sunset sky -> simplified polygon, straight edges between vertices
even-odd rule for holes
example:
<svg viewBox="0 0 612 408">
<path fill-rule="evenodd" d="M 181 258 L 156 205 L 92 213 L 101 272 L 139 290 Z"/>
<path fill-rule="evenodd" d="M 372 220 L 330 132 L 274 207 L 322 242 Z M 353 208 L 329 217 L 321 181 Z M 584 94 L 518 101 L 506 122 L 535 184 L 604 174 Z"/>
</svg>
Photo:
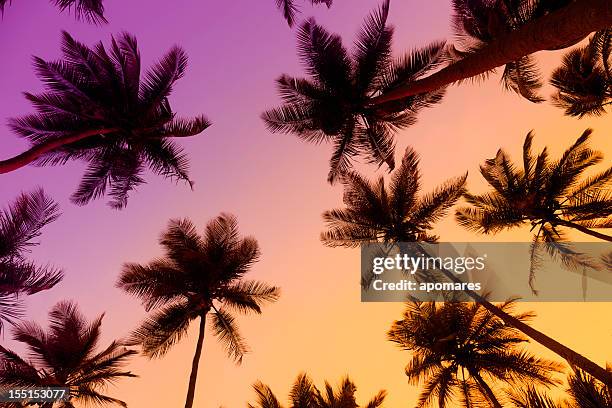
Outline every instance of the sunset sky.
<svg viewBox="0 0 612 408">
<path fill-rule="evenodd" d="M 255 400 L 251 385 L 258 379 L 270 385 L 284 402 L 293 379 L 306 370 L 319 386 L 326 379 L 335 383 L 348 373 L 357 384 L 359 400 L 364 402 L 382 388 L 389 392 L 385 407 L 413 406 L 419 389 L 408 384 L 403 369 L 410 356 L 384 339 L 392 321 L 401 317 L 402 303 L 368 304 L 360 303 L 358 250 L 324 248 L 318 238 L 324 227 L 321 212 L 342 205 L 342 187 L 326 184 L 331 146 L 306 144 L 292 135 L 270 134 L 259 117 L 261 112 L 280 103 L 273 80 L 280 74 L 303 75 L 295 50 L 295 35 L 275 7 L 275 0 L 204 1 L 200 0 L 105 0 L 106 15 L 111 24 L 99 27 L 76 21 L 44 0 L 18 0 L 6 9 L 0 25 L 0 86 L 1 156 L 6 159 L 28 147 L 5 127 L 6 119 L 33 111 L 21 93 L 42 90 L 32 70 L 31 57 L 58 58 L 61 29 L 88 44 L 109 40 L 111 35 L 125 30 L 137 36 L 145 68 L 178 43 L 191 58 L 186 76 L 176 84 L 171 101 L 178 115 L 206 114 L 214 124 L 200 136 L 179 141 L 189 154 L 195 189 L 147 174 L 147 183 L 131 194 L 127 209 L 115 212 L 101 200 L 81 208 L 68 201 L 85 168 L 81 162 L 55 168 L 29 167 L 1 176 L 0 201 L 3 206 L 19 194 L 41 185 L 62 207 L 63 217 L 46 228 L 31 259 L 64 268 L 67 277 L 54 289 L 27 299 L 28 318 L 46 324 L 46 312 L 60 299 L 75 299 L 90 319 L 104 311 L 104 344 L 128 334 L 146 314 L 139 303 L 113 287 L 123 262 L 146 262 L 161 254 L 157 239 L 170 218 L 189 217 L 201 228 L 222 211 L 236 214 L 241 232 L 258 238 L 263 255 L 250 276 L 282 287 L 281 301 L 265 308 L 261 316 L 240 317 L 240 327 L 252 350 L 240 367 L 229 360 L 210 332 L 206 337 L 194 406 L 201 408 L 238 407 Z M 526 132 L 536 130 L 535 148 L 548 147 L 555 158 L 589 126 L 595 129 L 592 145 L 605 154 L 608 166 L 612 157 L 612 116 L 579 120 L 563 116 L 563 112 L 549 103 L 535 105 L 503 90 L 496 74 L 486 81 L 451 87 L 443 103 L 422 113 L 417 124 L 397 135 L 396 161 L 410 145 L 421 155 L 424 193 L 447 179 L 469 171 L 468 186 L 476 193 L 486 189 L 477 167 L 502 146 L 518 159 Z M 189 335 L 162 360 L 135 359 L 129 369 L 141 377 L 122 381 L 107 391 L 133 408 L 176 407 L 183 405 L 197 332 L 193 324 Z M 612 304 L 521 304 L 520 309 L 537 311 L 535 327 L 602 365 L 612 360 Z M 390 23 L 395 26 L 394 55 L 439 39 L 450 39 L 450 1 L 391 0 Z M 304 6 L 302 17 L 312 16 L 351 44 L 365 16 L 381 2 L 376 0 L 337 0 L 332 8 Z M 491 240 L 463 230 L 449 217 L 435 229 L 444 241 Z M 543 71 L 548 75 L 559 60 L 560 53 L 537 54 Z M 495 236 L 499 242 L 530 240 L 527 228 Z M 385 172 L 366 165 L 358 168 L 372 175 Z M 1 342 L 21 351 L 6 332 Z M 535 344 L 530 349 L 549 357 L 556 357 Z M 570 237 L 587 242 L 589 237 L 576 234 Z"/>
</svg>

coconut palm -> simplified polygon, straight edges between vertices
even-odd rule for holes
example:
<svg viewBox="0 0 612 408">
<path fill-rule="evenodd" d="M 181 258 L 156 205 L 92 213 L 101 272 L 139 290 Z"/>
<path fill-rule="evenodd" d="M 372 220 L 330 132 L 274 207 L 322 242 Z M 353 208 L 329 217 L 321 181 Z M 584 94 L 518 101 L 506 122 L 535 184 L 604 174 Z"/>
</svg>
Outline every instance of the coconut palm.
<svg viewBox="0 0 612 408">
<path fill-rule="evenodd" d="M 199 320 L 199 334 L 193 361 L 185 407 L 191 408 L 193 404 L 199 362 L 202 351 L 206 322 L 210 320 L 213 332 L 226 349 L 229 356 L 240 363 L 248 347 L 239 332 L 237 323 L 232 311 L 244 313 L 261 313 L 262 304 L 277 301 L 280 289 L 259 281 L 245 280 L 244 276 L 258 260 L 260 255 L 257 241 L 251 237 L 240 238 L 235 217 L 227 214 L 222 214 L 208 223 L 203 236 L 199 235 L 193 223 L 187 219 L 170 221 L 168 228 L 161 237 L 160 244 L 165 248 L 165 256 L 146 265 L 128 263 L 124 267 L 117 285 L 129 294 L 141 299 L 146 311 L 154 311 L 132 335 L 130 344 L 141 344 L 143 354 L 151 358 L 164 356 L 186 333 L 192 321 Z"/>
<path fill-rule="evenodd" d="M 63 275 L 62 271 L 46 266 L 40 266 L 26 259 L 25 254 L 31 247 L 38 244 L 35 240 L 40 236 L 42 228 L 56 219 L 59 215 L 58 205 L 45 194 L 44 190 L 40 189 L 30 193 L 23 193 L 12 203 L 0 213 L 0 335 L 4 328 L 4 322 L 13 323 L 22 316 L 23 308 L 23 296 L 33 294 L 50 289 L 60 281 Z"/>
<path fill-rule="evenodd" d="M 292 133 L 309 143 L 333 143 L 328 180 L 331 184 L 351 168 L 351 161 L 356 156 L 362 156 L 369 162 L 394 168 L 394 133 L 413 124 L 419 111 L 440 101 L 444 91 L 429 92 L 402 99 L 378 108 L 368 107 L 369 98 L 385 92 L 403 81 L 422 75 L 438 66 L 443 60 L 443 43 L 438 42 L 393 61 L 391 57 L 391 47 L 393 28 L 386 24 L 389 11 L 389 0 L 385 0 L 380 8 L 367 18 L 357 38 L 353 52 L 349 53 L 342 43 L 340 36 L 330 33 L 312 19 L 305 21 L 298 30 L 298 55 L 310 78 L 294 78 L 284 74 L 276 81 L 284 105 L 267 111 L 261 116 L 271 132 Z"/>
<path fill-rule="evenodd" d="M 497 384 L 516 386 L 527 384 L 553 385 L 555 381 L 551 375 L 563 368 L 560 364 L 536 357 L 519 346 L 527 341 L 518 330 L 507 325 L 478 303 L 447 302 L 443 303 L 429 302 L 408 302 L 402 320 L 394 322 L 388 333 L 388 339 L 403 349 L 412 352 L 412 358 L 406 367 L 406 374 L 412 384 L 425 383 L 416 407 L 433 406 L 436 399 L 440 408 L 448 406 L 490 406 L 499 408 L 503 406 L 503 394 L 496 389 Z M 515 301 L 507 301 L 497 307 L 511 314 Z M 532 317 L 531 312 L 515 315 L 518 320 L 525 321 Z M 459 398 L 460 403 L 452 402 L 455 397 Z"/>
<path fill-rule="evenodd" d="M 390 189 L 386 189 L 382 180 L 374 184 L 355 173 L 349 173 L 344 179 L 346 183 L 344 200 L 347 208 L 328 211 L 323 214 L 329 229 L 321 235 L 322 242 L 329 246 L 357 247 L 362 243 L 374 243 L 397 244 L 404 242 L 426 241 L 431 242 L 438 238 L 430 233 L 433 223 L 440 219 L 457 200 L 464 191 L 465 176 L 448 182 L 420 200 L 415 196 L 420 187 L 417 156 L 412 150 L 408 149 L 400 167 L 393 173 Z M 612 375 L 603 368 L 585 357 L 492 304 L 484 297 L 473 291 L 465 290 L 468 296 L 509 325 L 516 328 L 531 338 L 606 384 L 612 385 Z M 442 273 L 453 282 L 462 283 L 453 272 L 443 269 Z"/>
<path fill-rule="evenodd" d="M 458 16 L 461 23 L 457 28 L 479 42 L 482 46 L 459 54 L 457 60 L 448 66 L 425 77 L 417 79 L 408 79 L 398 86 L 371 100 L 369 105 L 378 105 L 425 92 L 432 92 L 454 83 L 479 76 L 499 67 L 506 67 L 505 82 L 508 87 L 533 99 L 539 86 L 538 76 L 533 76 L 535 67 L 529 56 L 539 51 L 561 49 L 572 45 L 592 33 L 609 28 L 612 24 L 612 8 L 607 0 L 459 0 L 455 2 L 460 6 Z M 520 76 L 517 70 L 524 70 L 527 66 L 530 76 Z M 530 84 L 524 81 L 528 79 Z"/>
<path fill-rule="evenodd" d="M 600 115 L 606 113 L 606 107 L 612 103 L 612 71 L 610 67 L 612 46 L 612 29 L 600 30 L 590 38 L 588 45 L 572 50 L 565 55 L 561 66 L 553 73 L 551 84 L 557 88 L 557 92 L 554 96 L 554 100 L 557 105 L 565 110 L 566 115 L 582 117 L 589 115 Z"/>
<path fill-rule="evenodd" d="M 37 113 L 10 120 L 10 125 L 15 132 L 31 142 L 32 147 L 24 153 L 0 163 L 0 173 L 10 172 L 33 162 L 39 165 L 62 165 L 71 160 L 83 160 L 89 163 L 80 185 L 71 198 L 74 203 L 83 205 L 108 193 L 113 207 L 120 208 L 126 206 L 129 192 L 143 182 L 146 168 L 159 175 L 189 182 L 187 155 L 170 139 L 197 135 L 210 125 L 203 115 L 192 119 L 179 119 L 172 110 L 168 98 L 176 81 L 184 76 L 188 58 L 182 48 L 174 47 L 142 77 L 140 70 L 140 57 L 136 39 L 125 32 L 113 40 L 108 50 L 100 43 L 92 48 L 82 45 L 64 31 L 62 45 L 63 59 L 52 63 L 35 57 L 35 68 L 46 89 L 42 94 L 25 93 L 26 97 L 34 106 Z"/>
<path fill-rule="evenodd" d="M 612 393 L 610 388 L 603 386 L 592 378 L 579 371 L 568 378 L 569 387 L 567 391 L 569 398 L 558 402 L 552 399 L 549 395 L 540 392 L 533 387 L 529 387 L 523 392 L 517 392 L 511 393 L 511 399 L 513 404 L 518 408 L 612 408 Z"/>
<path fill-rule="evenodd" d="M 294 25 L 296 17 L 299 12 L 299 7 L 295 4 L 295 0 L 276 0 L 276 4 L 279 10 L 282 12 L 285 19 L 290 27 Z M 309 0 L 312 5 L 325 4 L 328 8 L 332 6 L 333 0 Z"/>
<path fill-rule="evenodd" d="M 317 388 L 307 374 L 301 372 L 296 379 L 289 392 L 290 404 L 290 408 L 357 408 L 360 406 L 356 401 L 355 393 L 357 389 L 355 384 L 347 377 L 342 380 L 336 390 L 326 380 L 325 387 L 323 392 Z M 269 386 L 257 381 L 253 386 L 257 396 L 257 401 L 255 405 L 248 404 L 248 408 L 281 408 L 282 405 Z M 364 406 L 368 408 L 376 408 L 382 405 L 386 396 L 386 391 L 381 391 Z"/>
<path fill-rule="evenodd" d="M 90 23 L 96 24 L 109 23 L 104 16 L 104 9 L 103 0 L 51 0 L 51 2 L 63 12 L 67 10 L 69 12 L 73 12 L 77 20 L 84 20 Z M 0 0 L 0 13 L 3 14 L 6 6 L 11 4 L 13 0 Z"/>
<path fill-rule="evenodd" d="M 104 387 L 126 377 L 136 377 L 131 372 L 121 369 L 130 357 L 136 353 L 114 342 L 101 350 L 97 350 L 101 335 L 101 327 L 103 315 L 89 323 L 80 312 L 76 304 L 67 300 L 54 305 L 49 314 L 49 328 L 45 330 L 34 322 L 16 324 L 13 335 L 14 339 L 25 346 L 29 354 L 28 358 L 22 358 L 17 353 L 0 346 L 0 387 L 65 387 L 71 389 L 68 401 L 56 405 L 63 408 L 74 407 L 73 403 L 100 406 L 114 404 L 126 406 L 125 402 L 101 393 Z M 48 404 L 45 408 L 51 408 L 54 404 Z"/>
<path fill-rule="evenodd" d="M 458 209 L 456 216 L 459 223 L 468 229 L 485 234 L 494 234 L 505 229 L 517 228 L 526 224 L 535 232 L 531 249 L 531 259 L 530 282 L 532 283 L 544 252 L 548 252 L 553 258 L 559 257 L 564 265 L 571 268 L 596 267 L 592 260 L 573 250 L 564 240 L 564 228 L 576 230 L 597 238 L 612 241 L 612 237 L 594 230 L 612 228 L 612 168 L 580 181 L 586 170 L 603 160 L 602 154 L 590 148 L 589 141 L 592 131 L 587 129 L 572 146 L 568 148 L 559 160 L 551 161 L 545 148 L 537 157 L 532 153 L 533 132 L 528 133 L 523 146 L 523 163 L 520 167 L 511 162 L 507 153 L 500 149 L 495 158 L 488 160 L 480 167 L 481 173 L 494 190 L 481 195 L 466 194 L 466 200 L 471 206 Z"/>
</svg>

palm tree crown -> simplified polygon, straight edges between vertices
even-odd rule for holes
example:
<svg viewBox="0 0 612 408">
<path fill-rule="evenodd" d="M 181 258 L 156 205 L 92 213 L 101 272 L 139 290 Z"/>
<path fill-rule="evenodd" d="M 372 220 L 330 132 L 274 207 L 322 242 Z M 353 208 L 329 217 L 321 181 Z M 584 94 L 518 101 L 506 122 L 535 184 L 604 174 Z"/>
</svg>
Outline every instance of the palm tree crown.
<svg viewBox="0 0 612 408">
<path fill-rule="evenodd" d="M 63 12 L 64 11 L 73 12 L 77 20 L 84 20 L 90 23 L 97 24 L 108 23 L 104 15 L 104 9 L 103 0 L 51 0 L 51 2 Z M 0 13 L 3 14 L 6 6 L 11 4 L 12 0 L 0 0 Z"/>
<path fill-rule="evenodd" d="M 184 75 L 188 58 L 182 48 L 174 47 L 141 78 L 140 58 L 136 39 L 125 32 L 112 41 L 109 51 L 100 43 L 91 49 L 75 40 L 64 31 L 62 44 L 63 60 L 50 62 L 35 57 L 35 70 L 47 89 L 40 94 L 25 93 L 36 109 L 37 113 L 14 119 L 10 123 L 13 130 L 33 143 L 33 148 L 74 135 L 88 136 L 45 153 L 36 162 L 40 165 L 52 165 L 63 164 L 71 160 L 83 160 L 89 163 L 80 185 L 71 200 L 80 206 L 109 193 L 112 207 L 121 208 L 126 205 L 129 192 L 144 181 L 143 174 L 146 167 L 160 176 L 189 181 L 187 156 L 170 138 L 198 135 L 211 124 L 202 116 L 192 119 L 178 119 L 172 110 L 168 98 L 175 82 Z"/>
<path fill-rule="evenodd" d="M 322 215 L 329 229 L 320 236 L 325 245 L 354 247 L 367 242 L 381 242 L 389 243 L 422 241 L 435 242 L 438 238 L 430 233 L 434 223 L 441 219 L 463 194 L 465 190 L 466 175 L 448 181 L 430 193 L 421 197 L 418 196 L 421 189 L 418 154 L 408 147 L 400 166 L 393 172 L 390 184 L 387 188 L 382 177 L 373 183 L 355 172 L 346 173 L 342 178 L 345 188 L 344 197 L 345 209 L 336 209 L 327 211 Z"/>
<path fill-rule="evenodd" d="M 564 57 L 561 66 L 555 70 L 550 83 L 557 88 L 557 92 L 554 96 L 554 100 L 557 105 L 565 110 L 566 115 L 582 117 L 589 115 L 600 115 L 605 113 L 605 107 L 612 102 L 612 70 L 610 66 L 611 62 L 612 42 L 612 30 L 606 29 L 595 33 L 590 39 L 588 45 L 571 50 Z"/>
<path fill-rule="evenodd" d="M 355 395 L 357 388 L 355 384 L 347 377 L 343 379 L 336 390 L 326 380 L 325 387 L 323 392 L 317 388 L 307 374 L 301 373 L 296 379 L 292 386 L 289 394 L 290 400 L 290 408 L 357 408 L 360 406 L 356 401 Z M 257 401 L 256 405 L 248 404 L 248 408 L 282 408 L 282 405 L 269 386 L 266 385 L 261 382 L 256 382 L 253 387 L 257 395 Z M 386 391 L 381 391 L 364 406 L 368 408 L 376 408 L 381 406 L 386 396 Z"/>
<path fill-rule="evenodd" d="M 146 309 L 155 311 L 133 334 L 132 343 L 142 345 L 143 354 L 150 357 L 160 357 L 167 353 L 172 346 L 182 338 L 193 320 L 200 319 L 200 334 L 190 382 L 188 402 L 193 405 L 193 396 L 206 319 L 210 318 L 213 332 L 226 348 L 230 357 L 240 363 L 248 348 L 238 329 L 237 323 L 232 311 L 247 313 L 261 313 L 262 304 L 277 301 L 280 289 L 259 281 L 244 280 L 244 276 L 259 258 L 260 254 L 257 241 L 251 237 L 239 238 L 236 218 L 227 214 L 222 214 L 208 223 L 203 236 L 199 235 L 193 223 L 188 220 L 173 220 L 159 241 L 165 250 L 165 256 L 146 265 L 126 264 L 117 285 L 127 292 L 141 299 Z"/>
<path fill-rule="evenodd" d="M 59 270 L 46 266 L 39 266 L 25 259 L 24 254 L 31 247 L 37 244 L 34 240 L 39 236 L 43 227 L 52 222 L 59 216 L 58 206 L 40 189 L 31 193 L 24 193 L 20 196 L 7 208 L 0 212 L 0 334 L 3 330 L 4 322 L 13 322 L 23 314 L 22 295 L 30 295 L 52 288 L 62 279 L 63 273 Z"/>
<path fill-rule="evenodd" d="M 390 169 L 394 169 L 394 133 L 413 124 L 418 111 L 440 101 L 443 95 L 443 90 L 416 95 L 374 108 L 369 105 L 370 98 L 396 86 L 400 82 L 416 78 L 436 67 L 443 61 L 443 43 L 435 43 L 423 49 L 415 51 L 396 61 L 391 59 L 391 43 L 394 29 L 386 24 L 390 2 L 386 0 L 380 9 L 367 18 L 355 44 L 354 51 L 349 54 L 338 35 L 331 34 L 311 19 L 302 24 L 298 32 L 298 54 L 310 78 L 294 78 L 283 74 L 277 81 L 278 90 L 285 105 L 265 112 L 261 117 L 272 132 L 294 133 L 305 141 L 316 143 L 328 142 L 333 143 L 334 149 L 330 163 L 329 182 L 333 182 L 350 168 L 352 157 L 362 154 L 369 162 L 381 165 L 386 163 Z"/>
<path fill-rule="evenodd" d="M 411 351 L 413 355 L 405 371 L 412 384 L 425 383 L 416 407 L 432 406 L 437 398 L 439 408 L 445 408 L 454 397 L 458 397 L 462 407 L 485 406 L 501 407 L 501 395 L 492 383 L 499 381 L 504 385 L 516 386 L 526 383 L 549 385 L 555 383 L 550 374 L 561 369 L 559 364 L 536 357 L 517 346 L 526 341 L 519 331 L 507 325 L 478 303 L 442 302 L 409 302 L 402 319 L 393 324 L 387 337 L 403 349 Z M 499 306 L 504 311 L 511 312 L 514 302 L 509 301 Z M 515 316 L 523 321 L 531 317 L 529 312 Z"/>
<path fill-rule="evenodd" d="M 63 301 L 53 307 L 49 314 L 49 329 L 45 330 L 36 323 L 22 323 L 17 325 L 14 332 L 14 339 L 25 345 L 29 353 L 29 359 L 24 359 L 14 352 L 0 346 L 0 385 L 6 387 L 66 387 L 70 389 L 70 398 L 62 407 L 74 407 L 73 402 L 97 405 L 117 404 L 127 406 L 124 402 L 101 393 L 100 389 L 125 377 L 136 377 L 131 372 L 121 370 L 128 358 L 136 353 L 121 346 L 115 341 L 101 351 L 97 349 L 101 335 L 102 315 L 89 324 L 78 309 L 75 303 Z"/>
</svg>

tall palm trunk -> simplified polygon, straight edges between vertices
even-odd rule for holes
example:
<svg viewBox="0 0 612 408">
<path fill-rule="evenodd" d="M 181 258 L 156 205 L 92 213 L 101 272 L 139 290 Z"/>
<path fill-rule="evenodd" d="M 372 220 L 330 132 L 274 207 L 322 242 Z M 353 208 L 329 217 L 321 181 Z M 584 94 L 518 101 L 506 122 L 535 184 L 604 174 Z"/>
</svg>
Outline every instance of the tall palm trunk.
<svg viewBox="0 0 612 408">
<path fill-rule="evenodd" d="M 466 289 L 464 292 L 486 309 L 506 323 L 506 324 L 515 328 L 538 343 L 552 351 L 567 361 L 571 365 L 577 367 L 586 372 L 609 387 L 612 387 L 612 372 L 608 371 L 592 361 L 525 323 L 519 319 L 507 313 L 487 300 L 476 292 Z M 456 275 L 442 267 L 443 274 L 456 283 L 463 283 Z"/>
<path fill-rule="evenodd" d="M 494 408 L 503 408 L 492 390 L 486 382 L 478 372 L 470 373 L 475 377 L 476 381 L 484 392 L 489 400 L 491 404 Z"/>
<path fill-rule="evenodd" d="M 203 346 L 204 339 L 205 335 L 206 313 L 200 316 L 199 334 L 198 337 L 195 354 L 193 359 L 186 401 L 185 408 L 192 408 L 194 400 L 195 394 L 195 390 L 197 378 L 199 362 L 201 357 Z"/>
<path fill-rule="evenodd" d="M 570 221 L 562 220 L 558 220 L 557 223 L 566 227 L 575 229 L 585 234 L 607 241 L 612 242 L 612 236 L 597 232 L 590 229 L 581 225 L 574 223 Z"/>
<path fill-rule="evenodd" d="M 371 104 L 376 105 L 386 102 L 422 93 L 434 91 L 458 81 L 468 79 L 536 52 L 543 50 L 555 49 L 575 42 L 587 36 L 591 33 L 612 26 L 612 0 L 576 0 L 565 7 L 528 23 L 515 31 L 499 37 L 480 50 L 445 68 L 425 78 L 402 85 L 390 92 L 372 99 Z"/>
<path fill-rule="evenodd" d="M 111 133 L 118 129 L 99 129 L 86 131 L 69 136 L 56 138 L 39 144 L 16 156 L 6 160 L 0 161 L 0 174 L 11 172 L 27 165 L 39 158 L 44 154 L 62 147 L 66 145 L 80 141 L 89 137 Z"/>
</svg>

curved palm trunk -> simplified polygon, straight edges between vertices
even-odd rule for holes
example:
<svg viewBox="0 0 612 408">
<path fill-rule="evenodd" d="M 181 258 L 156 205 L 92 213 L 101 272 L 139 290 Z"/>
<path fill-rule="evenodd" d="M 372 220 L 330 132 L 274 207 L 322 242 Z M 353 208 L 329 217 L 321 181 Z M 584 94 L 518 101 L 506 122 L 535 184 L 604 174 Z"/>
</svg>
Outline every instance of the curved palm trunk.
<svg viewBox="0 0 612 408">
<path fill-rule="evenodd" d="M 203 347 L 203 343 L 205 335 L 206 314 L 203 314 L 200 318 L 199 333 L 196 348 L 195 354 L 192 362 L 192 366 L 189 383 L 187 396 L 186 399 L 185 408 L 192 408 L 194 400 L 195 394 L 195 390 L 197 378 L 199 362 L 201 357 Z"/>
<path fill-rule="evenodd" d="M 478 384 L 484 392 L 494 408 L 503 408 L 492 390 L 479 373 L 470 373 L 476 380 Z"/>
<path fill-rule="evenodd" d="M 386 102 L 422 93 L 434 91 L 458 81 L 470 78 L 539 51 L 558 48 L 576 41 L 587 36 L 591 33 L 612 26 L 612 2 L 608 0 L 576 0 L 565 7 L 533 21 L 513 32 L 498 38 L 482 49 L 447 67 L 427 77 L 401 86 L 385 94 L 372 99 L 371 104 L 376 105 Z"/>
<path fill-rule="evenodd" d="M 557 223 L 566 227 L 575 229 L 585 234 L 607 241 L 612 242 L 612 236 L 597 232 L 590 229 L 581 225 L 568 221 L 562 220 L 558 220 Z"/>
<path fill-rule="evenodd" d="M 487 300 L 476 292 L 466 289 L 464 292 L 486 309 L 506 323 L 506 324 L 515 328 L 538 343 L 552 351 L 567 361 L 571 365 L 577 367 L 586 372 L 609 387 L 612 387 L 612 372 L 608 371 L 604 368 L 545 334 L 539 331 L 515 317 L 507 313 Z M 445 276 L 458 284 L 463 282 L 451 272 L 445 269 L 441 269 Z"/>
<path fill-rule="evenodd" d="M 6 160 L 0 161 L 0 174 L 11 172 L 27 165 L 39 158 L 44 154 L 62 147 L 69 144 L 74 143 L 92 136 L 108 134 L 117 130 L 115 129 L 97 129 L 95 130 L 91 130 L 64 137 L 58 138 L 45 142 L 39 144 L 16 156 Z"/>
</svg>

